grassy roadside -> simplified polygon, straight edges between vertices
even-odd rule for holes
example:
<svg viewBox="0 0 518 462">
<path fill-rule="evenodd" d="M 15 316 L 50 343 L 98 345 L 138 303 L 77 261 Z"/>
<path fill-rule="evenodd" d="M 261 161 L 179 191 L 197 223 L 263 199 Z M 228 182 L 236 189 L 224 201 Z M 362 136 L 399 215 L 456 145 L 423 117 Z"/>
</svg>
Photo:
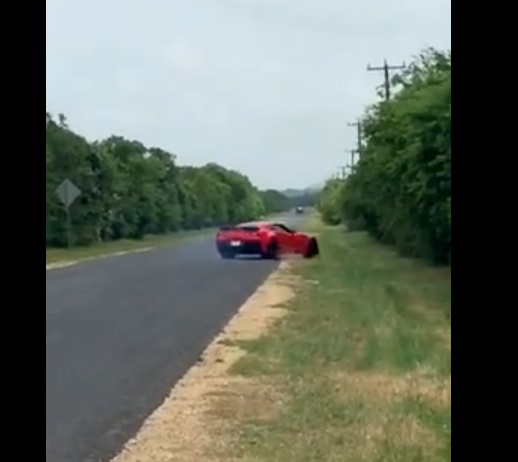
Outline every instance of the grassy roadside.
<svg viewBox="0 0 518 462">
<path fill-rule="evenodd" d="M 123 240 L 103 243 L 82 247 L 77 247 L 70 249 L 46 249 L 46 264 L 53 263 L 80 260 L 90 258 L 94 258 L 121 252 L 132 251 L 152 247 L 170 246 L 184 241 L 190 239 L 213 233 L 215 229 L 202 229 L 204 230 L 187 231 L 163 235 L 146 236 L 143 240 Z"/>
<path fill-rule="evenodd" d="M 242 404 L 261 409 L 253 416 L 233 417 L 237 438 L 231 455 L 243 460 L 277 462 L 441 462 L 450 460 L 450 386 L 451 380 L 450 357 L 450 273 L 448 269 L 429 268 L 422 263 L 397 257 L 392 251 L 374 242 L 362 233 L 346 233 L 338 228 L 326 227 L 314 219 L 309 227 L 319 234 L 322 258 L 301 263 L 295 270 L 303 282 L 296 297 L 288 306 L 289 314 L 269 335 L 258 340 L 239 343 L 249 353 L 234 366 L 233 373 L 243 375 L 268 391 L 270 398 L 259 406 L 253 402 Z"/>
</svg>

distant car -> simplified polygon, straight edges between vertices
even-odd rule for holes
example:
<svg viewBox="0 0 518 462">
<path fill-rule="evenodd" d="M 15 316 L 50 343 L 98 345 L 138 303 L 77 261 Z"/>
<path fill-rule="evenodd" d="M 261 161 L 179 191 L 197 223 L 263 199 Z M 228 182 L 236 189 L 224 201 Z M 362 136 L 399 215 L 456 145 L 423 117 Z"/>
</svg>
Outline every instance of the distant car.
<svg viewBox="0 0 518 462">
<path fill-rule="evenodd" d="M 296 214 L 303 214 L 304 212 L 304 208 L 302 206 L 298 206 L 297 208 L 296 206 Z"/>
<path fill-rule="evenodd" d="M 306 258 L 311 258 L 319 254 L 319 248 L 317 238 L 308 234 L 294 231 L 284 224 L 265 221 L 258 221 L 223 227 L 217 232 L 215 241 L 218 252 L 223 259 L 232 259 L 240 255 L 257 255 L 267 259 L 276 259 L 283 255 L 292 254 L 298 254 Z"/>
</svg>

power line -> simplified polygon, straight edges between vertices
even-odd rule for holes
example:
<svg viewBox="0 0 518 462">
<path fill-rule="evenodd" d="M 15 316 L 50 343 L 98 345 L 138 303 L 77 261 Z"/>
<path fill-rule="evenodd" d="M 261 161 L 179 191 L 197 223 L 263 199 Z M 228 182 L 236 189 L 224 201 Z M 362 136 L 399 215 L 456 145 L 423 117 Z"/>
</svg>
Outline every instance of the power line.
<svg viewBox="0 0 518 462">
<path fill-rule="evenodd" d="M 348 166 L 337 166 L 336 169 L 336 173 L 333 174 L 332 178 L 335 180 L 342 180 L 346 179 Z"/>
<path fill-rule="evenodd" d="M 385 59 L 383 66 L 374 67 L 368 64 L 367 71 L 383 71 L 384 73 L 385 100 L 386 98 L 387 102 L 390 98 L 390 70 L 399 70 L 406 69 L 406 65 L 403 61 L 402 65 L 394 66 L 390 66 Z"/>
</svg>

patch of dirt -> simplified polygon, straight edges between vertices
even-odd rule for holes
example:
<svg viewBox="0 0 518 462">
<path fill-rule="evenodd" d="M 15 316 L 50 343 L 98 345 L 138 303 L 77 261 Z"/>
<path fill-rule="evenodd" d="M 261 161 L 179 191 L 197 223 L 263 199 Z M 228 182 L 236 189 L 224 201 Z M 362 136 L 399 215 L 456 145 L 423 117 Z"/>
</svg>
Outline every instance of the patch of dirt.
<svg viewBox="0 0 518 462">
<path fill-rule="evenodd" d="M 448 409 L 451 402 L 451 378 L 439 378 L 435 371 L 422 369 L 406 375 L 397 375 L 387 372 L 340 371 L 332 373 L 331 378 L 336 395 L 341 401 L 362 406 L 362 411 L 352 423 L 342 430 L 348 460 L 359 462 L 384 459 L 389 447 L 391 453 L 417 454 L 427 452 L 426 456 L 431 459 L 443 443 L 435 430 L 421 423 L 413 413 L 406 412 L 403 407 L 397 407 L 407 399 L 414 399 L 438 410 Z"/>
<path fill-rule="evenodd" d="M 217 418 L 220 418 L 227 422 L 245 423 L 249 421 L 269 421 L 275 419 L 282 408 L 283 402 L 283 396 L 269 384 L 263 383 L 256 379 L 252 379 L 236 376 L 227 382 L 217 391 L 211 392 L 208 396 L 216 398 L 209 413 Z"/>
<path fill-rule="evenodd" d="M 451 327 L 449 326 L 446 328 L 438 329 L 436 334 L 437 336 L 443 344 L 446 350 L 450 353 L 451 353 Z"/>
<path fill-rule="evenodd" d="M 259 338 L 278 320 L 286 314 L 286 309 L 281 306 L 293 297 L 296 280 L 289 272 L 291 262 L 283 261 L 280 266 L 247 301 L 218 337 L 209 345 L 200 359 L 177 384 L 162 405 L 150 416 L 134 439 L 128 442 L 123 451 L 112 462 L 232 462 L 224 451 L 232 445 L 230 429 L 233 421 L 251 416 L 268 419 L 275 415 L 282 403 L 282 398 L 266 384 L 229 374 L 230 367 L 247 353 L 232 344 L 232 342 Z"/>
<path fill-rule="evenodd" d="M 397 375 L 389 373 L 379 373 L 351 371 L 347 372 L 334 373 L 332 381 L 335 385 L 335 390 L 337 394 L 347 400 L 353 400 L 374 405 L 387 405 L 394 404 L 408 398 L 422 400 L 434 408 L 445 408 L 451 406 L 451 377 L 445 378 L 438 377 L 433 371 L 419 370 L 405 375 Z"/>
<path fill-rule="evenodd" d="M 377 418 L 373 416 L 368 419 L 360 419 L 348 427 L 345 433 L 345 446 L 347 454 L 347 460 L 358 462 L 369 462 L 373 460 L 383 460 L 387 455 L 388 446 L 392 454 L 399 452 L 407 455 L 413 452 L 429 452 L 428 457 L 433 456 L 436 449 L 440 443 L 434 431 L 421 425 L 415 417 L 403 415 L 394 414 Z"/>
</svg>

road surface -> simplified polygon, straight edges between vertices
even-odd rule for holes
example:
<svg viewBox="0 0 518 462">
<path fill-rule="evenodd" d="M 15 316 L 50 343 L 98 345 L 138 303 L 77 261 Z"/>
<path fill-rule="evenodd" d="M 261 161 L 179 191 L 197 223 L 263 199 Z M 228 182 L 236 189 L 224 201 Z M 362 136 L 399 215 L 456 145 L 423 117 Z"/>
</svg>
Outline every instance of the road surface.
<svg viewBox="0 0 518 462">
<path fill-rule="evenodd" d="M 143 422 L 164 399 L 174 384 L 199 357 L 205 347 L 277 265 L 273 261 L 251 260 L 224 261 L 218 257 L 211 237 L 168 248 L 87 262 L 46 272 L 46 462 L 97 462 L 109 460 L 140 427 Z M 296 227 L 302 218 L 291 216 L 284 221 Z"/>
</svg>

